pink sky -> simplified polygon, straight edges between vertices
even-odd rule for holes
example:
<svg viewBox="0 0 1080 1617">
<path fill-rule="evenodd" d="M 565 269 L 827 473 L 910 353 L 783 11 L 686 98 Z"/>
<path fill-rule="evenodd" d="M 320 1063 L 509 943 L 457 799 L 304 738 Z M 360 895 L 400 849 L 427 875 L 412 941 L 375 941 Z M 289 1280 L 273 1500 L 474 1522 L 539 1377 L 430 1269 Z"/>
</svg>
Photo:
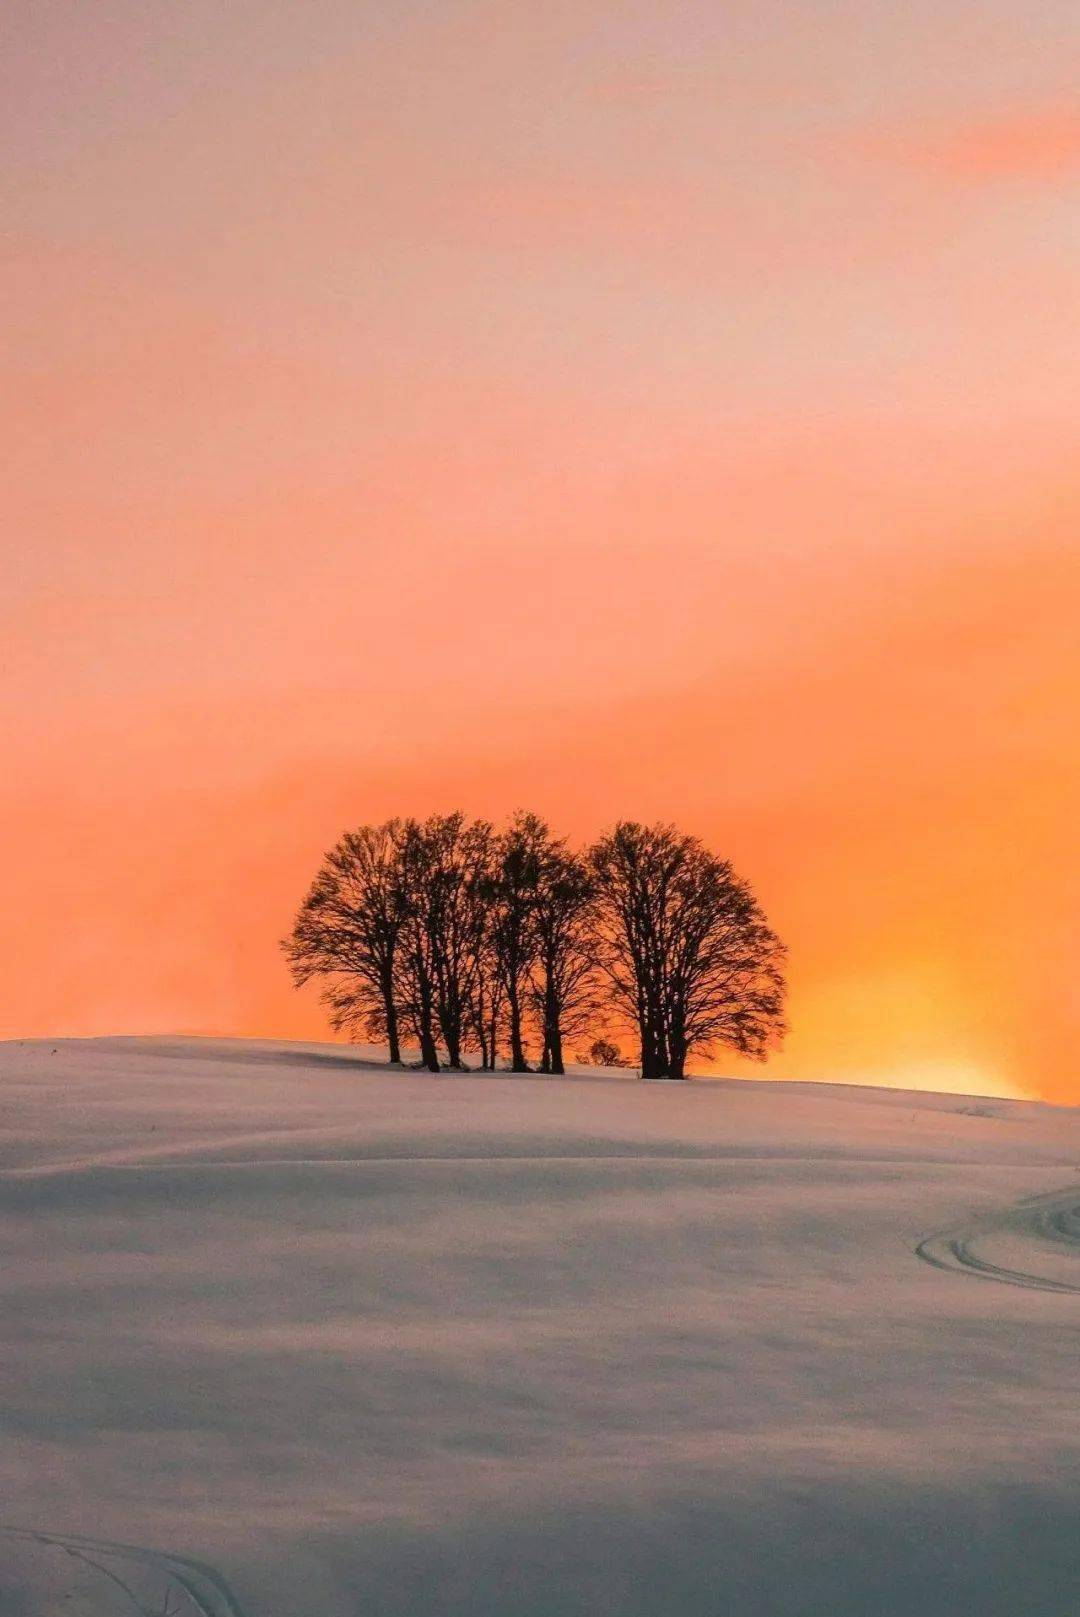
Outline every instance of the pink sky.
<svg viewBox="0 0 1080 1617">
<path fill-rule="evenodd" d="M 315 1000 L 294 996 L 275 947 L 324 847 L 352 822 L 455 805 L 496 817 L 526 803 L 582 839 L 619 815 L 672 817 L 710 839 L 752 879 L 791 949 L 793 1037 L 767 1073 L 1023 1090 L 1080 1101 L 1071 928 L 1076 896 L 1080 131 L 1080 23 L 1074 5 L 1005 3 L 421 5 L 13 2 L 4 25 L 6 438 L 4 644 L 4 1034 L 188 1029 L 316 1037 L 324 1024 Z"/>
</svg>

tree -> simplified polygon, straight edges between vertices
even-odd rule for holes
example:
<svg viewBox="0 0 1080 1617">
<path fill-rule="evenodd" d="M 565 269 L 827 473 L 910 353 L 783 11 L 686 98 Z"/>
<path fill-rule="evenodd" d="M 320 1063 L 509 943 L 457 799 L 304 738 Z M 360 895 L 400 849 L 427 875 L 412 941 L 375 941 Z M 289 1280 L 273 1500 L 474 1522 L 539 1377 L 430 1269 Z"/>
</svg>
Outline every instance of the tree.
<svg viewBox="0 0 1080 1617">
<path fill-rule="evenodd" d="M 696 1049 L 708 1054 L 719 1043 L 761 1060 L 783 1034 L 783 947 L 769 927 L 749 885 L 736 876 L 729 863 L 710 853 L 697 838 L 681 834 L 671 826 L 621 822 L 591 850 L 590 862 L 597 886 L 598 955 L 617 1004 L 639 1029 L 642 1078 L 684 1078 L 687 1056 Z"/>
<path fill-rule="evenodd" d="M 530 1071 L 524 1047 L 524 1029 L 531 975 L 538 953 L 537 914 L 539 884 L 544 862 L 551 846 L 551 834 L 545 822 L 532 813 L 519 812 L 495 844 L 490 885 L 486 895 L 490 905 L 489 933 L 500 986 L 505 997 L 510 1051 L 510 1069 L 515 1072 Z"/>
<path fill-rule="evenodd" d="M 405 917 L 399 975 L 402 996 L 420 1041 L 422 1057 L 429 1070 L 439 1071 L 435 1034 L 436 1024 L 446 1050 L 448 1067 L 458 1070 L 462 1067 L 463 1040 L 469 1025 L 486 934 L 490 885 L 493 830 L 488 821 L 467 822 L 461 812 L 404 822 L 402 842 Z"/>
<path fill-rule="evenodd" d="M 391 1063 L 400 1063 L 399 1015 L 395 992 L 399 944 L 406 909 L 399 853 L 399 822 L 394 819 L 378 826 L 366 825 L 345 835 L 327 855 L 299 911 L 292 932 L 282 943 L 298 987 L 318 976 L 327 979 L 322 998 L 331 1010 L 331 1023 L 335 1030 L 386 1036 Z"/>
<path fill-rule="evenodd" d="M 484 941 L 475 977 L 467 1019 L 468 1032 L 475 1038 L 480 1051 L 482 1070 L 495 1070 L 499 1045 L 505 1030 L 504 990 L 495 947 L 489 932 Z"/>
<path fill-rule="evenodd" d="M 618 1045 L 603 1038 L 598 1038 L 590 1045 L 588 1053 L 589 1061 L 594 1065 L 604 1067 L 621 1067 L 625 1065 Z"/>
<path fill-rule="evenodd" d="M 563 1074 L 566 1037 L 585 1037 L 596 1013 L 611 1006 L 638 1030 L 643 1078 L 684 1077 L 689 1055 L 724 1045 L 761 1060 L 783 1033 L 784 952 L 747 883 L 697 839 L 668 826 L 620 822 L 584 856 L 576 854 L 535 815 L 521 812 L 499 837 L 489 822 L 455 813 L 361 827 L 345 835 L 325 857 L 284 946 L 297 985 L 319 978 L 334 1029 L 387 1038 L 391 1062 L 400 1062 L 402 1036 L 416 1037 L 424 1066 L 438 1073 L 442 1046 L 450 1068 L 461 1069 L 465 1042 L 477 1041 L 483 1066 L 493 1069 L 505 1039 L 514 1071 L 528 1071 L 527 1046 L 535 1038 L 542 1071 Z"/>
<path fill-rule="evenodd" d="M 425 895 L 429 884 L 430 852 L 423 828 L 414 818 L 402 822 L 398 840 L 403 896 L 403 920 L 395 972 L 395 992 L 403 1014 L 419 1044 L 422 1064 L 431 1072 L 439 1072 L 440 1066 L 436 1037 L 435 942 Z"/>
<path fill-rule="evenodd" d="M 564 1040 L 582 1032 L 596 1009 L 595 947 L 593 937 L 593 880 L 583 861 L 561 842 L 548 839 L 544 849 L 537 884 L 535 907 L 536 953 L 532 976 L 532 1001 L 542 1038 L 541 1071 L 564 1075 Z"/>
</svg>

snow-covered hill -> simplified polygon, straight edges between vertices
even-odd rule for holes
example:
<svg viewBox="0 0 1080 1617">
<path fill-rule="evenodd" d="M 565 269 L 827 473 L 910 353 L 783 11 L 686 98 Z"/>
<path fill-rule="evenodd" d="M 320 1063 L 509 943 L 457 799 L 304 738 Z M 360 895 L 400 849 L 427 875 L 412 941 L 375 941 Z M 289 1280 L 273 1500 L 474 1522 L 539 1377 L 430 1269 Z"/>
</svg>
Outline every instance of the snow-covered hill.
<svg viewBox="0 0 1080 1617">
<path fill-rule="evenodd" d="M 1080 1313 L 1080 1113 L 1020 1102 L 854 1088 L 712 1081 L 655 1087 L 596 1072 L 564 1080 L 387 1072 L 338 1047 L 185 1040 L 97 1040 L 0 1045 L 0 1373 L 2 1377 L 0 1608 L 6 1617 L 144 1612 L 230 1617 L 948 1617 L 1066 1617 L 1080 1609 L 1078 1328 Z"/>
</svg>

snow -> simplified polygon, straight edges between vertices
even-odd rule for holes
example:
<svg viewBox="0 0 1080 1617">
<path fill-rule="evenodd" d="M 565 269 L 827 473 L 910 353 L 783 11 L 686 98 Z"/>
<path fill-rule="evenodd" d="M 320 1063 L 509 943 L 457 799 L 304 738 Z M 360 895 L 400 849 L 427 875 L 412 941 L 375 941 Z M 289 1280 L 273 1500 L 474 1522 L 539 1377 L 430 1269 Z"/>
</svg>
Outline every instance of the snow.
<svg viewBox="0 0 1080 1617">
<path fill-rule="evenodd" d="M 117 1039 L 0 1045 L 0 1315 L 2 1386 L 0 1609 L 6 1617 L 169 1611 L 175 1617 L 597 1617 L 959 1617 L 1061 1617 L 1080 1608 L 1076 1335 L 1080 1319 L 1080 1112 L 1030 1102 L 828 1086 L 712 1081 L 651 1087 L 622 1075 L 583 1072 L 569 1079 L 390 1072 L 341 1047 L 198 1040 Z"/>
</svg>

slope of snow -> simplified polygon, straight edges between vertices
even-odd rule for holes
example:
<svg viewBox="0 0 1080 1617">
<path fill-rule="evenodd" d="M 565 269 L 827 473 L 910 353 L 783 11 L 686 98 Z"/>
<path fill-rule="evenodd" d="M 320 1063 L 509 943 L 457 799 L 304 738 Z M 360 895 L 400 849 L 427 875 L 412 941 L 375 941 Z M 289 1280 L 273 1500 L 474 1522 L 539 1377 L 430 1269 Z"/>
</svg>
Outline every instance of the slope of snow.
<svg viewBox="0 0 1080 1617">
<path fill-rule="evenodd" d="M 6 1617 L 135 1612 L 213 1617 L 717 1617 L 1017 1617 L 1064 1617 L 1080 1608 L 1080 1422 L 1076 1354 L 1080 1309 L 1080 1113 L 1026 1102 L 839 1087 L 726 1082 L 649 1086 L 598 1072 L 566 1080 L 387 1072 L 338 1047 L 191 1040 L 113 1040 L 0 1045 L 0 1331 L 2 1335 L 0 1609 Z"/>
</svg>

